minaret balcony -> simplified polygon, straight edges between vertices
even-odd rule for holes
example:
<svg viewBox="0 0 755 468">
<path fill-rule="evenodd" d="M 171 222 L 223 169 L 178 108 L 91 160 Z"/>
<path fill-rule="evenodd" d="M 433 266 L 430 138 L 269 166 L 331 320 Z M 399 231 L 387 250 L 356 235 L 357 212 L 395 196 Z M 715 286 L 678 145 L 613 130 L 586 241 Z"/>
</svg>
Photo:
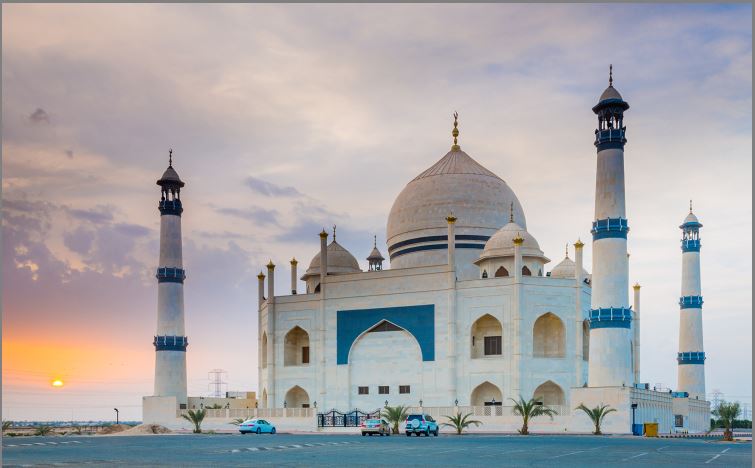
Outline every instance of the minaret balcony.
<svg viewBox="0 0 755 468">
<path fill-rule="evenodd" d="M 600 308 L 590 310 L 589 320 L 591 329 L 604 328 L 631 328 L 632 314 L 631 308 Z"/>
<path fill-rule="evenodd" d="M 620 129 L 610 128 L 612 129 L 600 130 L 596 130 L 596 134 L 595 145 L 599 151 L 606 149 L 623 149 L 626 142 L 626 128 L 618 128 Z"/>
<path fill-rule="evenodd" d="M 706 357 L 704 352 L 679 352 L 677 358 L 678 364 L 681 365 L 697 364 L 699 365 L 704 364 Z"/>
<path fill-rule="evenodd" d="M 629 230 L 627 219 L 621 218 L 608 218 L 606 219 L 600 219 L 593 222 L 591 232 L 593 236 L 593 240 L 597 240 L 605 238 L 627 238 L 627 233 Z"/>
<path fill-rule="evenodd" d="M 175 283 L 183 283 L 186 277 L 185 270 L 181 268 L 167 267 L 158 267 L 156 276 L 158 280 L 158 283 L 170 282 Z"/>
<path fill-rule="evenodd" d="M 180 351 L 185 352 L 188 345 L 188 339 L 184 336 L 175 336 L 164 335 L 160 336 L 155 336 L 153 341 L 156 351 Z"/>
<path fill-rule="evenodd" d="M 173 215 L 180 216 L 183 210 L 182 205 L 180 199 L 175 199 L 171 200 L 161 200 L 159 203 L 159 210 L 161 215 Z"/>
<path fill-rule="evenodd" d="M 699 239 L 685 239 L 681 241 L 682 243 L 681 248 L 683 252 L 699 252 L 700 250 L 701 244 Z"/>
<path fill-rule="evenodd" d="M 703 300 L 702 296 L 681 296 L 679 302 L 680 308 L 683 309 L 692 308 L 697 309 L 702 308 Z"/>
</svg>

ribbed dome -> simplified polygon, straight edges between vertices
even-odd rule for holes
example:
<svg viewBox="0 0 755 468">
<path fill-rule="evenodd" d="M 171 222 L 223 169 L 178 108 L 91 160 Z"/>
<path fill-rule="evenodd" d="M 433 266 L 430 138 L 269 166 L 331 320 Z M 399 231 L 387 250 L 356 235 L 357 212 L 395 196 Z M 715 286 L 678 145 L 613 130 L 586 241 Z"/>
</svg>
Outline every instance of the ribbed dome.
<svg viewBox="0 0 755 468">
<path fill-rule="evenodd" d="M 483 252 L 477 262 L 490 258 L 510 257 L 514 255 L 514 239 L 519 235 L 523 240 L 521 247 L 522 256 L 537 257 L 543 258 L 547 264 L 548 260 L 544 255 L 536 239 L 521 226 L 515 222 L 510 222 L 495 233 L 486 243 Z"/>
<path fill-rule="evenodd" d="M 553 268 L 550 273 L 550 277 L 555 278 L 576 278 L 576 264 L 568 256 L 558 264 Z M 588 273 L 583 267 L 582 272 L 582 277 L 587 279 Z"/>
<path fill-rule="evenodd" d="M 350 252 L 334 240 L 327 247 L 328 274 L 352 273 L 361 271 L 357 260 Z M 303 280 L 311 276 L 319 276 L 320 272 L 321 261 L 320 252 L 318 252 L 311 261 L 309 267 L 301 278 Z"/>
</svg>

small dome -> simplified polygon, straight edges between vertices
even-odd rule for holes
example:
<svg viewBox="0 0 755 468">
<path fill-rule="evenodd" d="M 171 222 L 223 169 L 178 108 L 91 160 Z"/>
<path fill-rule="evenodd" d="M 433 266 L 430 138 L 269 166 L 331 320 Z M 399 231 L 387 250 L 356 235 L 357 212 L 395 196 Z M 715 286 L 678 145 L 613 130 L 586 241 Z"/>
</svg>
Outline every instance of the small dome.
<svg viewBox="0 0 755 468">
<path fill-rule="evenodd" d="M 702 226 L 695 214 L 690 211 L 690 212 L 684 220 L 682 225 L 679 227 L 692 226 L 702 227 Z"/>
<path fill-rule="evenodd" d="M 550 275 L 551 278 L 576 278 L 576 263 L 567 256 L 557 265 L 551 270 Z M 583 267 L 582 272 L 582 278 L 588 278 L 589 276 L 586 270 Z"/>
<path fill-rule="evenodd" d="M 334 240 L 327 247 L 328 274 L 336 274 L 361 272 L 358 262 L 352 254 Z M 312 276 L 319 276 L 321 263 L 320 252 L 318 252 L 311 261 L 309 267 L 301 278 L 303 280 Z"/>
<path fill-rule="evenodd" d="M 623 100 L 623 99 L 619 92 L 611 85 L 609 85 L 600 96 L 599 101 L 600 102 L 613 99 L 618 100 Z"/>
<path fill-rule="evenodd" d="M 524 239 L 521 248 L 522 257 L 539 257 L 544 259 L 545 263 L 551 261 L 545 257 L 535 238 L 520 225 L 512 221 L 507 224 L 496 232 L 486 243 L 482 254 L 475 264 L 488 258 L 503 257 L 509 257 L 514 255 L 514 239 L 519 236 Z"/>
<path fill-rule="evenodd" d="M 376 246 L 372 249 L 372 250 L 370 254 L 367 258 L 368 261 L 373 260 L 381 261 L 385 259 L 384 258 Z"/>
<path fill-rule="evenodd" d="M 165 171 L 162 176 L 157 182 L 158 185 L 177 185 L 181 187 L 185 185 L 181 180 L 174 168 L 170 165 Z"/>
</svg>

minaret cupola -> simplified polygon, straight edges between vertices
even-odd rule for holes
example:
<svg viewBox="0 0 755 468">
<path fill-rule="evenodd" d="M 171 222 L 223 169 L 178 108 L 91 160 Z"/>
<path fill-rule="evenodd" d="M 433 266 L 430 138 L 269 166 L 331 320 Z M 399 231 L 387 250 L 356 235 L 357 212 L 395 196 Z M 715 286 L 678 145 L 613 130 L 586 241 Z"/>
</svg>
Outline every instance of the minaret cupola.
<svg viewBox="0 0 755 468">
<path fill-rule="evenodd" d="M 169 166 L 164 172 L 161 178 L 156 182 L 161 188 L 161 198 L 159 206 L 161 213 L 176 214 L 181 215 L 182 209 L 180 199 L 180 190 L 185 184 L 180 178 L 172 165 L 172 148 L 169 151 Z"/>
<path fill-rule="evenodd" d="M 613 87 L 612 68 L 612 64 L 609 67 L 609 85 L 600 96 L 599 101 L 592 109 L 594 113 L 598 116 L 598 127 L 595 131 L 595 145 L 599 150 L 611 148 L 618 148 L 623 149 L 626 142 L 626 128 L 623 123 L 623 113 L 629 108 L 629 104 L 623 100 L 622 95 Z"/>
<path fill-rule="evenodd" d="M 370 254 L 367 258 L 368 262 L 368 267 L 369 271 L 378 271 L 382 270 L 382 265 L 384 258 L 378 249 L 376 243 L 376 236 L 374 236 L 374 245 L 372 250 Z"/>
</svg>

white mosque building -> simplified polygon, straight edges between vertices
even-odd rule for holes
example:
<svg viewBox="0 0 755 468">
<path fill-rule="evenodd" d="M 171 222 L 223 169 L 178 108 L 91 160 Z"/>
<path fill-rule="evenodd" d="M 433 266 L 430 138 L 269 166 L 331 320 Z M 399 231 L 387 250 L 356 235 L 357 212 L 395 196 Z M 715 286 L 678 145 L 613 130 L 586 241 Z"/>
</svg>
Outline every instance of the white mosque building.
<svg viewBox="0 0 755 468">
<path fill-rule="evenodd" d="M 583 264 L 583 243 L 579 240 L 553 268 L 527 225 L 524 208 L 509 185 L 462 150 L 455 117 L 451 150 L 407 184 L 395 200 L 387 222 L 387 252 L 391 268 L 384 268 L 384 258 L 376 244 L 368 257 L 369 271 L 362 271 L 353 253 L 323 230 L 319 248 L 301 277 L 307 290 L 297 291 L 297 261 L 290 261 L 291 295 L 274 295 L 275 267 L 271 261 L 258 277 L 258 396 L 260 408 L 374 409 L 398 404 L 424 408 L 497 407 L 519 397 L 533 398 L 557 410 L 561 430 L 588 430 L 590 422 L 574 413 L 576 405 L 606 403 L 619 411 L 606 420 L 608 432 L 630 433 L 641 422 L 658 422 L 663 433 L 677 429 L 700 431 L 708 427 L 709 404 L 705 401 L 698 229 L 702 226 L 691 212 L 683 224 L 683 263 L 678 392 L 658 391 L 640 382 L 639 285 L 635 285 L 633 307 L 629 302 L 627 239 L 629 228 L 625 210 L 624 180 L 625 112 L 630 107 L 611 83 L 592 109 L 599 119 L 594 144 L 598 151 L 591 275 Z M 188 342 L 183 332 L 182 286 L 185 275 L 180 262 L 180 206 L 178 176 L 171 166 L 159 183 L 168 199 L 161 201 L 162 234 L 175 240 L 161 239 L 159 329 L 154 341 L 157 354 L 155 396 L 145 398 L 145 421 L 167 417 L 187 403 L 185 357 Z"/>
</svg>

